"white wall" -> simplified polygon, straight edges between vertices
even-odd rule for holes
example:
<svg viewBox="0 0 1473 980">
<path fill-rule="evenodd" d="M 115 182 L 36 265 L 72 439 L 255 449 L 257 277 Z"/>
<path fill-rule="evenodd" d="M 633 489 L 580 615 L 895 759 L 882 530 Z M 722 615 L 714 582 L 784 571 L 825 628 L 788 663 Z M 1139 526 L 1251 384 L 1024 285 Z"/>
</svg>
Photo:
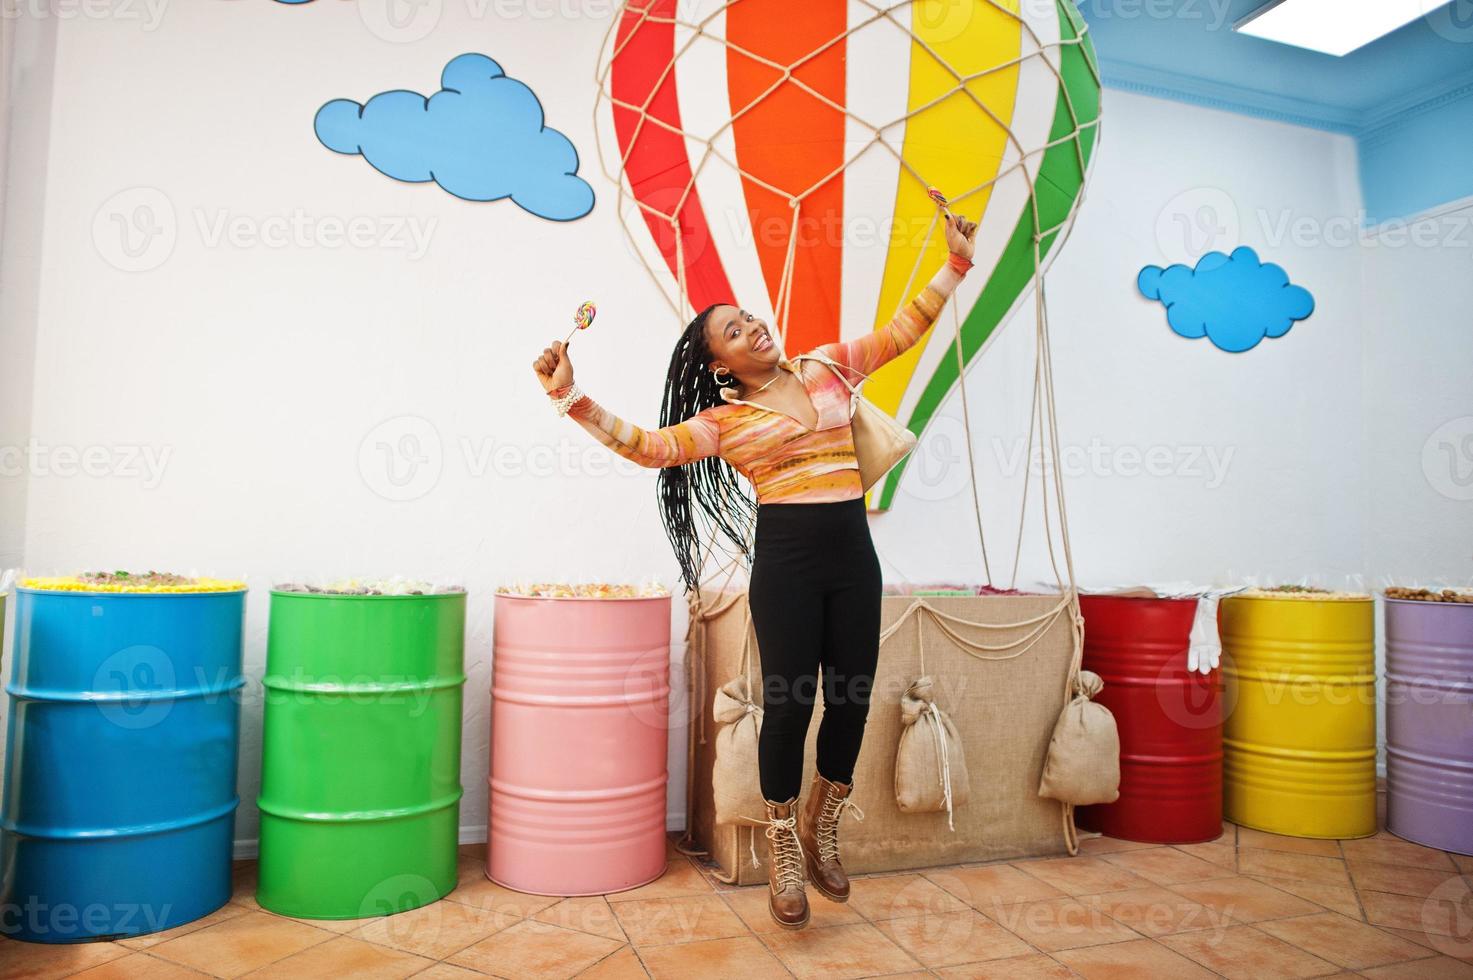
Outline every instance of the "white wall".
<svg viewBox="0 0 1473 980">
<path fill-rule="evenodd" d="M 29 479 L 16 454 L 29 441 L 44 232 L 52 82 L 57 31 L 55 21 L 0 17 L 0 158 L 0 580 L 24 559 Z M 8 626 L 0 637 L 0 673 L 8 680 L 10 633 Z M 8 698 L 0 698 L 0 733 L 5 732 L 8 715 Z"/>
<path fill-rule="evenodd" d="M 1380 584 L 1421 578 L 1429 584 L 1466 585 L 1473 579 L 1473 384 L 1473 203 L 1472 199 L 1439 210 L 1407 224 L 1387 225 L 1369 240 L 1364 262 L 1361 299 L 1365 329 L 1366 567 Z"/>
<path fill-rule="evenodd" d="M 601 325 L 574 343 L 580 383 L 617 412 L 653 424 L 674 323 L 622 240 L 612 194 L 593 161 L 593 69 L 606 20 L 474 19 L 475 5 L 446 4 L 438 27 L 416 43 L 390 44 L 367 32 L 343 4 L 172 4 L 157 26 L 80 18 L 60 23 L 29 432 L 43 447 L 105 447 L 118 463 L 109 476 L 67 475 L 35 465 L 26 477 L 25 564 L 35 573 L 107 566 L 207 571 L 250 581 L 239 839 L 254 840 L 268 586 L 294 576 L 406 574 L 460 579 L 471 591 L 461 820 L 469 836 L 484 828 L 492 590 L 510 579 L 676 577 L 655 506 L 652 471 L 585 472 L 607 455 L 548 409 L 527 365 L 583 298 L 612 296 L 649 317 Z M 1450 287 L 1468 252 L 1364 256 L 1361 246 L 1325 244 L 1324 232 L 1359 209 L 1351 142 L 1336 136 L 1109 91 L 1103 145 L 1081 219 L 1049 279 L 1063 442 L 1098 467 L 1068 481 L 1076 565 L 1085 583 L 1315 576 L 1330 583 L 1436 553 L 1437 574 L 1468 576 L 1468 505 L 1441 504 L 1415 485 L 1428 423 L 1467 411 L 1467 285 Z M 426 91 L 450 57 L 483 50 L 538 92 L 552 125 L 575 141 L 600 200 L 588 219 L 559 225 L 502 204 L 471 206 L 433 188 L 401 185 L 317 145 L 310 120 L 322 101 L 400 86 Z M 1316 294 L 1317 313 L 1283 339 L 1238 356 L 1177 338 L 1133 286 L 1140 266 L 1249 243 Z M 967 484 L 956 460 L 958 397 L 934 431 L 952 439 L 925 442 L 896 506 L 872 525 L 890 579 L 980 579 Z M 1029 316 L 1012 324 L 968 381 L 995 580 L 1004 581 L 1015 527 L 1019 474 L 1007 475 L 1026 426 L 1032 355 Z M 386 227 L 402 218 L 430 231 L 423 256 L 388 247 L 274 246 L 209 237 L 221 219 L 251 230 L 300 215 L 307 226 L 365 216 Z M 175 235 L 171 251 L 145 249 L 132 273 L 111 215 L 138 216 L 142 204 Z M 1417 358 L 1371 321 L 1412 309 L 1428 356 Z M 548 475 L 509 474 L 497 450 L 571 455 Z M 683 731 L 671 733 L 672 817 L 683 807 Z M 1170 474 L 1139 475 L 1126 447 L 1170 453 Z M 1434 513 L 1378 523 L 1409 486 Z M 1035 526 L 1020 581 L 1044 576 L 1047 562 Z M 387 465 L 379 444 L 411 448 L 424 462 Z M 162 478 L 121 456 L 133 447 L 162 463 Z M 682 658 L 683 615 L 676 609 L 673 658 Z M 1415 396 L 1429 403 L 1414 411 L 1390 406 Z M 1319 234 L 1279 234 L 1292 221 Z"/>
</svg>

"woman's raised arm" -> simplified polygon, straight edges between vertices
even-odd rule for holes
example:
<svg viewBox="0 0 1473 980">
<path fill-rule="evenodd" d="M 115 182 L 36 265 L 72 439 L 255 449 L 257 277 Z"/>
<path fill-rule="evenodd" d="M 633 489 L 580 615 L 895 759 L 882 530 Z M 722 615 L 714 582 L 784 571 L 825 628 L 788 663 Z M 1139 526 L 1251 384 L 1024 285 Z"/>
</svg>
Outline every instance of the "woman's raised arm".
<svg viewBox="0 0 1473 980">
<path fill-rule="evenodd" d="M 618 454 L 643 466 L 658 468 L 681 465 L 717 454 L 719 449 L 719 426 L 709 414 L 702 413 L 677 424 L 650 430 L 643 429 L 618 417 L 583 393 L 568 409 L 568 414 L 599 441 Z M 555 389 L 547 393 L 554 398 L 567 394 L 566 390 Z"/>
<path fill-rule="evenodd" d="M 618 454 L 643 466 L 657 468 L 681 465 L 719 453 L 719 425 L 709 413 L 701 413 L 680 423 L 652 430 L 646 430 L 621 419 L 595 402 L 573 383 L 572 368 L 564 343 L 554 342 L 534 361 L 533 366 L 548 396 L 600 442 Z"/>
<path fill-rule="evenodd" d="M 960 218 L 955 229 L 948 224 L 947 235 L 951 250 L 947 259 L 933 277 L 887 325 L 852 341 L 831 343 L 820 346 L 819 351 L 838 363 L 864 374 L 870 374 L 914 345 L 934 323 L 945 303 L 972 265 L 970 260 L 976 224 Z"/>
</svg>

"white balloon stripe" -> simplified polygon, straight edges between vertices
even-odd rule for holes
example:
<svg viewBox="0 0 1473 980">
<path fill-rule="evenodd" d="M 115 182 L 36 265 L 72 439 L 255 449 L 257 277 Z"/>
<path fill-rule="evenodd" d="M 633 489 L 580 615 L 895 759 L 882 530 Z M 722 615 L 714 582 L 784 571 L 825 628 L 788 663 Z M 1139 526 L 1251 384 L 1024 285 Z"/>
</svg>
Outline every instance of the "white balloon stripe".
<svg viewBox="0 0 1473 980">
<path fill-rule="evenodd" d="M 688 55 L 678 58 L 675 68 L 678 100 L 687 149 L 695 176 L 695 184 L 712 238 L 705 246 L 716 248 L 734 294 L 726 299 L 774 323 L 773 310 L 755 246 L 755 240 L 736 156 L 727 73 L 727 47 L 725 43 L 725 3 L 718 0 L 681 0 L 682 19 L 700 26 L 703 35 L 694 38 Z"/>
<path fill-rule="evenodd" d="M 850 161 L 845 172 L 843 238 L 841 339 L 852 339 L 872 331 L 888 255 L 907 113 L 911 47 L 909 2 L 884 3 L 873 0 L 850 0 L 848 14 L 849 35 L 846 52 L 846 100 L 850 114 L 846 118 L 846 156 Z M 901 29 L 878 24 L 864 30 L 855 30 L 885 12 Z"/>
</svg>

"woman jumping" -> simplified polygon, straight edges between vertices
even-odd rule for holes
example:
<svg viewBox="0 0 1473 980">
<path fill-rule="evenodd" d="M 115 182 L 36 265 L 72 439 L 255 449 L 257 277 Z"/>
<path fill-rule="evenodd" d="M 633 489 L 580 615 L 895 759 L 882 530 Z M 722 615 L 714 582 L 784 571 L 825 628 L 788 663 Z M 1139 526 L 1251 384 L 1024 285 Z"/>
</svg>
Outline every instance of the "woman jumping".
<svg viewBox="0 0 1473 980">
<path fill-rule="evenodd" d="M 765 321 L 733 305 L 717 304 L 704 309 L 682 332 L 671 357 L 658 430 L 647 431 L 616 417 L 578 389 L 564 344 L 556 341 L 533 362 L 538 378 L 560 414 L 569 414 L 606 447 L 641 465 L 659 468 L 660 510 L 688 590 L 699 589 L 703 544 L 698 519 L 719 531 L 743 554 L 747 554 L 747 530 L 755 519 L 748 598 L 763 674 L 763 719 L 759 739 L 759 778 L 766 805 L 771 916 L 785 928 L 802 928 L 809 920 L 805 880 L 834 902 L 848 901 L 850 886 L 838 854 L 838 821 L 849 802 L 878 657 L 882 591 L 881 570 L 870 536 L 850 420 L 851 392 L 827 365 L 784 359 Z M 947 214 L 945 232 L 950 256 L 926 286 L 887 326 L 853 341 L 821 345 L 817 352 L 858 376 L 868 375 L 918 342 L 970 267 L 977 224 Z M 824 710 L 817 739 L 816 778 L 801 814 L 798 808 L 806 738 L 822 671 Z M 738 472 L 756 489 L 756 509 L 735 478 Z"/>
</svg>

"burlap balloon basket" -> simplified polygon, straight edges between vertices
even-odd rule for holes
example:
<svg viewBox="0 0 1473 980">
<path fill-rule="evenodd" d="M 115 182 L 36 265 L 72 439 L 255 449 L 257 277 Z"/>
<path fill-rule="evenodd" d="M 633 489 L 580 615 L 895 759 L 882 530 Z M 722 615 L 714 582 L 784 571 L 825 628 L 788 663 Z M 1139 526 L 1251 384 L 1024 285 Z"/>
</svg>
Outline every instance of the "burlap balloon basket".
<svg viewBox="0 0 1473 980">
<path fill-rule="evenodd" d="M 854 800 L 866 816 L 862 822 L 844 820 L 841 835 L 845 867 L 854 874 L 1067 853 L 1072 819 L 1060 802 L 1037 795 L 1051 736 L 1062 711 L 1075 648 L 1071 611 L 1059 596 L 980 596 L 936 597 L 886 596 L 882 601 L 882 645 L 863 747 L 854 776 Z M 688 657 L 692 702 L 690 791 L 687 846 L 705 851 L 729 881 L 744 885 L 766 881 L 765 865 L 753 866 L 752 854 L 765 863 L 765 841 L 752 839 L 762 830 L 738 823 L 716 824 L 712 776 L 720 725 L 711 712 L 714 694 L 722 685 L 743 674 L 743 645 L 754 644 L 744 591 L 706 592 L 693 602 Z M 902 728 L 901 697 L 922 674 L 933 678 L 936 701 L 952 719 L 962 742 L 970 784 L 969 798 L 950 813 L 901 813 L 896 801 L 895 769 Z M 805 789 L 813 774 L 820 710 L 816 710 L 807 740 Z"/>
</svg>

